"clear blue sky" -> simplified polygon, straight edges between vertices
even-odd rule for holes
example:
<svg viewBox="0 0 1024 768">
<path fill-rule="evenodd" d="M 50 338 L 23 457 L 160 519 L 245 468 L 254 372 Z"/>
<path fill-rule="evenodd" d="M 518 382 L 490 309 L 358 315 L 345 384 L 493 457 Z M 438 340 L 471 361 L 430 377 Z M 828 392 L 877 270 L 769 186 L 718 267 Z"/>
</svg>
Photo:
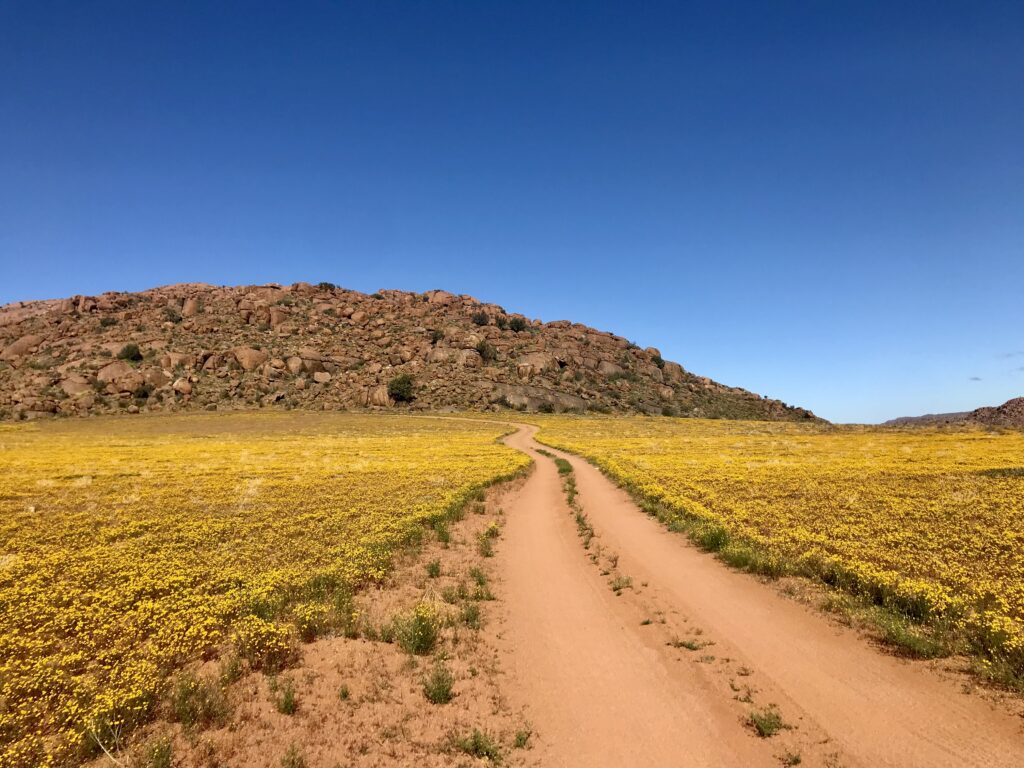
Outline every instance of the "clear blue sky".
<svg viewBox="0 0 1024 768">
<path fill-rule="evenodd" d="M 807 407 L 836 421 L 871 421 L 928 411 L 967 409 L 1024 394 L 1024 2 L 533 3 L 529 2 L 86 3 L 0 0 L 0 302 L 194 281 L 228 284 L 327 280 L 369 292 L 381 287 L 463 291 L 546 320 L 572 318 L 654 346 L 692 371 Z"/>
</svg>

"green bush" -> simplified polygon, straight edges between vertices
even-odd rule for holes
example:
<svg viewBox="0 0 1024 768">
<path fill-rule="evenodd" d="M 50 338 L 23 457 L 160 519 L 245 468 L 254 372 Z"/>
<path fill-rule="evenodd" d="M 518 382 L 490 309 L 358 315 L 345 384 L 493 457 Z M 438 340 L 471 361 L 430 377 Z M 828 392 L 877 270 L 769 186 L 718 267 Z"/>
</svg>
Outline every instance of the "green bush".
<svg viewBox="0 0 1024 768">
<path fill-rule="evenodd" d="M 271 689 L 274 696 L 274 704 L 278 712 L 289 716 L 294 714 L 297 710 L 297 697 L 292 680 L 287 678 L 282 686 L 278 686 L 275 680 L 271 684 Z"/>
<path fill-rule="evenodd" d="M 291 744 L 282 759 L 281 764 L 282 768 L 307 768 L 307 762 L 303 754 L 295 744 Z"/>
<path fill-rule="evenodd" d="M 514 317 L 509 320 L 509 327 L 512 331 L 521 332 L 527 328 L 527 321 L 521 317 Z"/>
<path fill-rule="evenodd" d="M 429 701 L 435 704 L 444 704 L 449 702 L 453 695 L 452 690 L 454 682 L 454 677 L 450 670 L 440 660 L 435 663 L 430 673 L 425 679 L 423 684 L 424 694 Z"/>
<path fill-rule="evenodd" d="M 142 751 L 141 760 L 141 765 L 145 768 L 171 768 L 173 760 L 173 752 L 172 743 L 170 739 L 166 737 L 162 737 L 156 739 L 145 746 Z"/>
<path fill-rule="evenodd" d="M 402 374 L 392 379 L 388 385 L 388 394 L 398 402 L 408 402 L 413 400 L 413 379 L 411 375 L 407 374 Z"/>
<path fill-rule="evenodd" d="M 487 733 L 475 728 L 471 734 L 465 737 L 455 739 L 455 746 L 461 751 L 474 757 L 489 760 L 496 764 L 501 761 L 501 752 L 495 740 Z"/>
<path fill-rule="evenodd" d="M 133 343 L 129 343 L 124 345 L 117 355 L 118 359 L 134 362 L 139 362 L 143 360 L 143 356 L 137 344 Z"/>
<path fill-rule="evenodd" d="M 489 325 L 490 319 L 487 313 L 481 310 L 474 313 L 471 318 L 473 323 L 479 326 L 484 326 Z"/>
<path fill-rule="evenodd" d="M 170 708 L 173 719 L 182 724 L 185 728 L 204 727 L 216 724 L 221 724 L 226 720 L 228 712 L 226 701 L 220 688 L 214 681 L 188 674 L 183 674 L 176 681 L 171 693 Z"/>
<path fill-rule="evenodd" d="M 418 655 L 426 655 L 432 651 L 437 641 L 440 629 L 440 620 L 434 606 L 428 603 L 419 603 L 409 614 L 396 619 L 394 623 L 394 633 L 399 646 L 408 653 Z"/>
<path fill-rule="evenodd" d="M 485 362 L 493 362 L 497 356 L 497 349 L 486 340 L 480 340 L 476 346 L 476 350 Z"/>
<path fill-rule="evenodd" d="M 322 291 L 334 291 L 337 287 L 334 283 L 323 281 L 317 284 L 317 288 Z"/>
</svg>

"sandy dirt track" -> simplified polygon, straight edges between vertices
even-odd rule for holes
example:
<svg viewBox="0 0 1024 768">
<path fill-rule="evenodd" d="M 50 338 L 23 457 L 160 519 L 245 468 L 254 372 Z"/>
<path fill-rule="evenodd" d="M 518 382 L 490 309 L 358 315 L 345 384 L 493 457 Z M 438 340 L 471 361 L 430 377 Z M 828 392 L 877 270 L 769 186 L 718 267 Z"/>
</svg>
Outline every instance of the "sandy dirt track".
<svg viewBox="0 0 1024 768">
<path fill-rule="evenodd" d="M 535 457 L 538 466 L 519 493 L 506 503 L 507 523 L 499 557 L 506 611 L 502 642 L 509 697 L 524 706 L 534 722 L 542 765 L 559 766 L 773 766 L 799 755 L 803 766 L 1024 766 L 1024 721 L 983 698 L 962 692 L 958 683 L 918 664 L 884 654 L 858 636 L 746 574 L 734 572 L 643 514 L 625 493 L 584 460 L 554 450 L 573 464 L 581 503 L 597 533 L 595 549 L 634 584 L 617 597 L 609 586 L 609 566 L 592 563 L 578 536 L 553 461 L 537 454 L 536 427 L 524 425 L 504 442 Z M 750 712 L 775 704 L 788 727 L 772 738 L 759 739 L 747 722 Z M 680 638 L 695 641 L 699 652 L 680 647 Z"/>
</svg>

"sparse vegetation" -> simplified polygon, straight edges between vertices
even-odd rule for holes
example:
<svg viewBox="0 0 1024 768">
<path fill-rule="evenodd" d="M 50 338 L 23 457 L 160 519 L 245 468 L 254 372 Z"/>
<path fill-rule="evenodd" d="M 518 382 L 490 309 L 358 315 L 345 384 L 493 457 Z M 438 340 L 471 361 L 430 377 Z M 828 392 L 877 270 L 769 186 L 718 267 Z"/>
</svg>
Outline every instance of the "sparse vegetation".
<svg viewBox="0 0 1024 768">
<path fill-rule="evenodd" d="M 293 682 L 290 678 L 286 678 L 283 683 L 279 683 L 276 679 L 272 679 L 270 685 L 274 703 L 276 710 L 282 714 L 288 715 L 292 715 L 298 710 L 298 701 Z"/>
<path fill-rule="evenodd" d="M 495 347 L 486 340 L 480 340 L 476 346 L 476 350 L 479 354 L 482 360 L 487 363 L 492 362 L 497 359 L 497 351 Z"/>
<path fill-rule="evenodd" d="M 454 744 L 456 748 L 464 753 L 480 759 L 490 760 L 493 764 L 500 764 L 502 757 L 500 749 L 494 738 L 484 731 L 474 727 L 472 732 L 466 736 L 454 738 Z"/>
<path fill-rule="evenodd" d="M 281 768 L 308 768 L 307 762 L 304 755 L 297 745 L 291 744 L 282 758 L 281 763 Z"/>
<path fill-rule="evenodd" d="M 394 635 L 400 647 L 408 653 L 418 655 L 427 655 L 434 649 L 440 629 L 440 619 L 434 605 L 422 601 L 410 613 L 396 617 L 393 623 Z"/>
<path fill-rule="evenodd" d="M 172 768 L 173 760 L 173 745 L 171 739 L 167 737 L 159 737 L 145 744 L 140 755 L 141 761 L 141 768 Z"/>
<path fill-rule="evenodd" d="M 215 681 L 185 673 L 178 677 L 172 688 L 169 707 L 173 719 L 187 729 L 207 727 L 222 724 L 228 715 L 228 706 L 222 690 Z"/>
<path fill-rule="evenodd" d="M 452 700 L 453 693 L 454 677 L 451 670 L 439 659 L 432 667 L 430 672 L 424 680 L 423 687 L 425 697 L 434 704 L 445 704 Z"/>
<path fill-rule="evenodd" d="M 769 738 L 785 727 L 786 727 L 781 715 L 775 706 L 771 705 L 763 709 L 754 711 L 750 713 L 748 721 L 760 738 Z"/>
<path fill-rule="evenodd" d="M 490 320 L 489 315 L 485 311 L 481 310 L 472 314 L 471 319 L 474 324 L 478 326 L 485 326 L 489 324 Z"/>
<path fill-rule="evenodd" d="M 124 345 L 118 353 L 116 358 L 130 362 L 141 362 L 143 359 L 143 355 L 138 345 L 134 343 L 129 343 Z"/>
<path fill-rule="evenodd" d="M 389 380 L 388 389 L 388 394 L 398 402 L 411 402 L 414 398 L 414 381 L 411 375 L 407 374 L 401 374 Z"/>
</svg>

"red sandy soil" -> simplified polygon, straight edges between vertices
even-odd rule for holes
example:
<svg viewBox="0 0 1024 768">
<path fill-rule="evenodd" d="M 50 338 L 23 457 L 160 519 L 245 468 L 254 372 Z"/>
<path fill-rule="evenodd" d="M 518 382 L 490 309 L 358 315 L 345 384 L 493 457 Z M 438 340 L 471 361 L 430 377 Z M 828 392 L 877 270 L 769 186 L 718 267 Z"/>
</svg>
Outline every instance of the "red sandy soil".
<svg viewBox="0 0 1024 768">
<path fill-rule="evenodd" d="M 938 674 L 933 667 L 881 653 L 856 632 L 781 594 L 776 587 L 730 569 L 645 515 L 630 498 L 590 464 L 572 455 L 551 451 L 573 463 L 581 506 L 598 534 L 587 553 L 579 537 L 553 462 L 537 454 L 536 427 L 525 425 L 505 443 L 537 458 L 537 468 L 514 499 L 506 501 L 506 528 L 499 554 L 499 594 L 505 599 L 501 667 L 510 674 L 505 693 L 529 715 L 537 730 L 535 755 L 544 766 L 768 766 L 800 757 L 802 766 L 928 766 L 1024 766 L 1024 722 L 1005 706 L 966 692 L 955 676 Z M 749 723 L 750 712 L 775 705 L 787 726 L 770 738 L 759 738 Z M 609 584 L 614 576 L 630 576 L 633 584 L 618 597 Z M 680 639 L 698 647 L 694 652 L 679 644 Z"/>
</svg>

